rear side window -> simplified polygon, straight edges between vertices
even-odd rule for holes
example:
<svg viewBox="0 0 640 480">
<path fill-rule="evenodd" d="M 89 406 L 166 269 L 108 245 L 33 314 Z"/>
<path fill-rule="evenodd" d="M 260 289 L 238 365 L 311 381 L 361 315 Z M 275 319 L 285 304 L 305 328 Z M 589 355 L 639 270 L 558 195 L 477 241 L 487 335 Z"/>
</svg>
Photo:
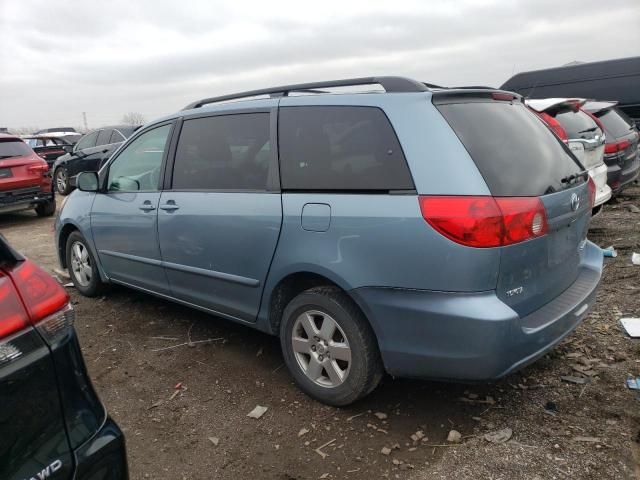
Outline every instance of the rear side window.
<svg viewBox="0 0 640 480">
<path fill-rule="evenodd" d="M 282 188 L 292 190 L 330 190 L 346 191 L 405 190 L 415 188 L 397 137 L 385 114 L 379 109 L 374 107 L 326 106 L 310 106 L 306 107 L 284 107 L 280 109 L 279 126 L 280 165 Z"/>
<path fill-rule="evenodd" d="M 82 137 L 76 146 L 76 150 L 79 150 L 94 147 L 96 144 L 96 140 L 98 136 L 99 131 L 95 131 Z"/>
<path fill-rule="evenodd" d="M 539 119 L 522 104 L 496 101 L 443 104 L 436 105 L 438 109 L 449 123 L 464 145 L 484 178 L 493 196 L 538 196 L 561 190 L 566 186 L 560 181 L 565 177 L 580 172 L 581 168 L 574 158 L 543 122 Z"/>
<path fill-rule="evenodd" d="M 32 151 L 30 147 L 26 143 L 21 140 L 17 139 L 11 139 L 7 140 L 0 140 L 0 159 L 7 158 L 23 156 L 27 156 L 31 155 Z"/>
<path fill-rule="evenodd" d="M 633 127 L 633 122 L 624 114 L 614 109 L 608 109 L 601 113 L 597 113 L 596 115 L 603 124 L 607 132 L 617 138 L 625 136 L 629 134 Z"/>
<path fill-rule="evenodd" d="M 172 189 L 221 190 L 266 190 L 267 180 L 271 155 L 270 136 L 270 113 L 248 113 L 200 118 L 184 121 L 176 151 L 172 185 Z"/>
<path fill-rule="evenodd" d="M 110 143 L 110 141 L 112 130 L 108 129 L 105 129 L 100 131 L 98 136 L 97 139 L 96 146 L 106 145 Z"/>
<path fill-rule="evenodd" d="M 587 114 L 581 111 L 573 112 L 575 111 L 569 111 L 558 114 L 556 114 L 555 118 L 561 125 L 566 132 L 569 139 L 574 139 L 583 138 L 586 134 L 599 131 L 600 130 L 595 121 Z"/>
</svg>

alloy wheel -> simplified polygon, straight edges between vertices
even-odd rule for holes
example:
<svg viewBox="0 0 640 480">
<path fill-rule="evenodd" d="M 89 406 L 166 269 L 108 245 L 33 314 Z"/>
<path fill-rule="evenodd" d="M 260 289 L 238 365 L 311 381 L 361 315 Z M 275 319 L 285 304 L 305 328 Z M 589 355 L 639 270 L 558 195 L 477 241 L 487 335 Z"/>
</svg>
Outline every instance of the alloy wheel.
<svg viewBox="0 0 640 480">
<path fill-rule="evenodd" d="M 300 368 L 308 378 L 318 385 L 328 388 L 338 387 L 347 379 L 351 364 L 351 351 L 347 337 L 338 323 L 330 316 L 322 311 L 310 310 L 299 315 L 294 324 L 291 338 L 294 355 Z"/>
<path fill-rule="evenodd" d="M 73 242 L 71 249 L 71 268 L 75 279 L 81 286 L 86 287 L 90 285 L 93 273 L 89 253 L 86 246 L 80 242 Z"/>
</svg>

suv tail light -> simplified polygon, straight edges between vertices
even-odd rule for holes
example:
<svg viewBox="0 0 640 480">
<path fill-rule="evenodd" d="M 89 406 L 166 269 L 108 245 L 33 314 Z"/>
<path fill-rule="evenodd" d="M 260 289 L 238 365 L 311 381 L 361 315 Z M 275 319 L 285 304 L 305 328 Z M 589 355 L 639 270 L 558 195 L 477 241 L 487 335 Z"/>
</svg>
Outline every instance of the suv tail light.
<svg viewBox="0 0 640 480">
<path fill-rule="evenodd" d="M 69 332 L 74 320 L 74 312 L 69 302 L 69 296 L 56 280 L 35 264 L 29 260 L 23 260 L 5 273 L 0 272 L 0 341 L 24 329 L 30 325 L 35 326 L 46 342 L 50 345 L 65 337 Z M 8 343 L 0 344 L 0 366 L 3 361 L 3 348 L 7 348 Z"/>
<path fill-rule="evenodd" d="M 546 212 L 543 204 L 539 197 L 502 197 L 480 196 L 420 196 L 419 200 L 421 212 L 425 220 L 440 233 L 459 244 L 472 247 L 485 248 L 511 245 L 547 234 L 548 228 Z"/>
<path fill-rule="evenodd" d="M 556 135 L 558 137 L 564 142 L 567 143 L 568 141 L 568 136 L 566 132 L 559 122 L 555 118 L 548 114 L 544 112 L 534 112 L 541 118 Z"/>
<path fill-rule="evenodd" d="M 624 140 L 619 142 L 609 143 L 605 144 L 605 154 L 615 154 L 622 151 L 626 150 L 632 143 L 628 140 Z"/>
<path fill-rule="evenodd" d="M 591 207 L 592 209 L 595 205 L 596 195 L 596 185 L 592 177 L 590 176 L 589 175 L 588 182 L 588 191 L 589 199 Z"/>
</svg>

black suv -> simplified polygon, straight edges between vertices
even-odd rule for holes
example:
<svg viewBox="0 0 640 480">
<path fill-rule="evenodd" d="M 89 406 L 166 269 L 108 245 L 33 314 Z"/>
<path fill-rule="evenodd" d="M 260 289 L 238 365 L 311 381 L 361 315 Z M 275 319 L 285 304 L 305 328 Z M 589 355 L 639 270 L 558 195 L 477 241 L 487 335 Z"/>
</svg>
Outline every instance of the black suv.
<svg viewBox="0 0 640 480">
<path fill-rule="evenodd" d="M 120 145 L 136 131 L 141 126 L 121 125 L 100 128 L 92 131 L 83 136 L 75 145 L 72 152 L 58 158 L 53 166 L 55 190 L 62 195 L 67 195 L 75 188 L 77 175 L 84 171 L 98 171 L 102 165 Z"/>
<path fill-rule="evenodd" d="M 48 274 L 34 263 L 12 250 L 0 234 L 0 479 L 7 480 L 42 479 L 109 480 L 126 480 L 128 475 L 124 439 L 122 432 L 106 413 L 89 380 L 73 324 L 74 312 L 67 292 Z"/>
</svg>

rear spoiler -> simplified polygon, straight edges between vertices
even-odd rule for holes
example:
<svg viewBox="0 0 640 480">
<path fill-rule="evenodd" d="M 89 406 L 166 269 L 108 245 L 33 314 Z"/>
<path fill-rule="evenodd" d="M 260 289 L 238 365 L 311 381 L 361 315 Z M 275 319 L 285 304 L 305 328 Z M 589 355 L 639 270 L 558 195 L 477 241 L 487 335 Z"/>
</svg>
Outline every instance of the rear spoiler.
<svg viewBox="0 0 640 480">
<path fill-rule="evenodd" d="M 565 111 L 575 111 L 583 106 L 587 100 L 580 98 L 549 98 L 545 99 L 529 99 L 525 100 L 525 104 L 530 108 L 537 112 L 558 113 Z"/>
<path fill-rule="evenodd" d="M 596 113 L 611 109 L 618 105 L 618 101 L 587 101 L 582 108 L 590 113 Z"/>
<path fill-rule="evenodd" d="M 516 93 L 503 90 L 481 87 L 458 87 L 449 89 L 435 90 L 432 93 L 432 102 L 436 104 L 461 103 L 492 100 L 514 102 L 523 102 L 523 97 Z"/>
</svg>

